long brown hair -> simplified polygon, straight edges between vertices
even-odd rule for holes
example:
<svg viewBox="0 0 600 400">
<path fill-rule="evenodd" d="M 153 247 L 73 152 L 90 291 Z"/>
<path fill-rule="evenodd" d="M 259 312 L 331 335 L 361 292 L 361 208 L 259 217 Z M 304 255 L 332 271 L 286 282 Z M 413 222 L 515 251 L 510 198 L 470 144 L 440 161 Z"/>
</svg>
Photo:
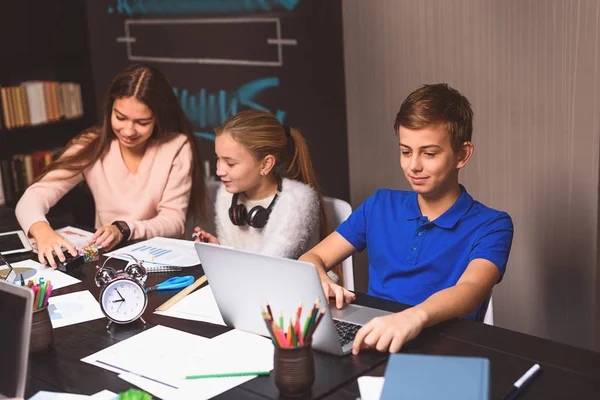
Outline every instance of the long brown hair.
<svg viewBox="0 0 600 400">
<path fill-rule="evenodd" d="M 324 204 L 321 190 L 317 182 L 316 175 L 313 168 L 309 150 L 303 136 L 297 129 L 289 128 L 290 139 L 289 141 L 283 126 L 274 115 L 267 112 L 255 110 L 245 110 L 231 117 L 214 130 L 217 136 L 226 131 L 231 134 L 233 139 L 247 149 L 257 160 L 261 160 L 269 154 L 275 157 L 274 173 L 279 176 L 305 183 L 314 189 L 318 196 L 320 207 L 320 239 L 325 238 L 331 231 L 329 222 Z"/>
<path fill-rule="evenodd" d="M 155 119 L 154 130 L 151 137 L 160 141 L 169 133 L 182 133 L 186 135 L 191 146 L 193 158 L 192 173 L 192 187 L 188 211 L 188 215 L 205 216 L 206 189 L 202 164 L 197 153 L 195 143 L 190 126 L 180 105 L 169 83 L 162 73 L 155 68 L 147 65 L 132 65 L 121 72 L 114 78 L 105 95 L 103 119 L 99 124 L 79 134 L 69 142 L 57 160 L 50 164 L 36 180 L 40 180 L 51 171 L 61 169 L 72 171 L 74 175 L 80 173 L 99 159 L 109 148 L 112 141 L 117 139 L 110 122 L 115 99 L 133 97 L 146 105 L 151 111 Z M 83 146 L 73 154 L 64 154 L 73 145 Z"/>
</svg>

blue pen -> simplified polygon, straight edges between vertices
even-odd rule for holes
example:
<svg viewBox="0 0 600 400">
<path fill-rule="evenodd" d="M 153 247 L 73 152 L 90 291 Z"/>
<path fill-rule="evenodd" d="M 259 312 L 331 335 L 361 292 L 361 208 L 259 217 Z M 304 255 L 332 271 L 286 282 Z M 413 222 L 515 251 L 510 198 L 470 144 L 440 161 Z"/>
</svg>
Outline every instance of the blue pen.
<svg viewBox="0 0 600 400">
<path fill-rule="evenodd" d="M 179 289 L 184 288 L 188 286 L 194 282 L 194 276 L 176 276 L 178 277 L 173 277 L 157 285 L 151 286 L 146 289 L 146 292 L 150 292 L 156 290 L 158 291 L 163 290 Z"/>
</svg>

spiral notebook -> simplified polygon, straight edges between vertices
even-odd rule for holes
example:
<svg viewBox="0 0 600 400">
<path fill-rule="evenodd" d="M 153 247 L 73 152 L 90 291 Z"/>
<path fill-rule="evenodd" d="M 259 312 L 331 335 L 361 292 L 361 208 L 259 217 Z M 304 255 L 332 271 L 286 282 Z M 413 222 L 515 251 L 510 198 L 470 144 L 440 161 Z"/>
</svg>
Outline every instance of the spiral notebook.
<svg viewBox="0 0 600 400">
<path fill-rule="evenodd" d="M 182 271 L 182 267 L 176 266 L 167 265 L 149 264 L 143 264 L 146 269 L 147 273 L 171 272 L 175 272 Z"/>
</svg>

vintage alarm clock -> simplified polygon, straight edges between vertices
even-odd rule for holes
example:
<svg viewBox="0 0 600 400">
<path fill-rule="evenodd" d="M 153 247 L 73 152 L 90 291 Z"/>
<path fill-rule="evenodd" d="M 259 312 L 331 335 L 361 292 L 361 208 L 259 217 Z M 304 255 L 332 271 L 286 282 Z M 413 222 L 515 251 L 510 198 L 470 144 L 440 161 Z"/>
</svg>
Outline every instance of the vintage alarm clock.
<svg viewBox="0 0 600 400">
<path fill-rule="evenodd" d="M 146 308 L 148 301 L 145 285 L 147 274 L 146 268 L 134 257 L 128 254 L 117 254 L 108 257 L 97 271 L 95 277 L 95 282 L 97 286 L 102 288 L 99 297 L 100 308 L 109 321 L 107 329 L 110 327 L 111 323 L 124 324 L 130 323 L 139 319 L 146 325 L 142 315 Z M 105 266 L 110 259 L 118 256 L 125 256 L 131 258 L 133 262 L 126 266 L 124 270 L 118 271 L 110 267 Z"/>
</svg>

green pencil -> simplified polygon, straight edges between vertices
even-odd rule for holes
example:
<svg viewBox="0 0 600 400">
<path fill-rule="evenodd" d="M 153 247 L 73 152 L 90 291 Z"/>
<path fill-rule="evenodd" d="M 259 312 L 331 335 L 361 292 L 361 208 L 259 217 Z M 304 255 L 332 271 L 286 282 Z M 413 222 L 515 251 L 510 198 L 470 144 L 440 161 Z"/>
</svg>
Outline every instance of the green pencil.
<svg viewBox="0 0 600 400">
<path fill-rule="evenodd" d="M 284 329 L 283 314 L 284 313 L 280 312 L 279 321 L 280 327 L 283 331 Z"/>
<path fill-rule="evenodd" d="M 38 305 L 38 309 L 40 309 L 43 307 L 43 303 L 47 287 L 45 282 L 44 284 L 40 286 L 41 294 L 40 292 L 40 297 Z"/>
<path fill-rule="evenodd" d="M 185 380 L 196 379 L 211 378 L 230 377 L 247 376 L 258 375 L 262 376 L 263 375 L 269 375 L 271 371 L 260 371 L 256 372 L 243 372 L 225 373 L 213 374 L 197 375 L 185 376 Z"/>
</svg>

